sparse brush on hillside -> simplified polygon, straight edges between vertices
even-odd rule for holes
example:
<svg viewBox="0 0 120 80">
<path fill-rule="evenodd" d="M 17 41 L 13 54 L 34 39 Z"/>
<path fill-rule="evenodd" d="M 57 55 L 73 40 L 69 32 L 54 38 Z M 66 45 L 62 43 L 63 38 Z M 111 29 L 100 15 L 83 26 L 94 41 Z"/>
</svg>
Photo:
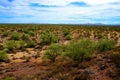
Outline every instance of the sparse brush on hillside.
<svg viewBox="0 0 120 80">
<path fill-rule="evenodd" d="M 115 41 L 114 40 L 102 39 L 98 41 L 96 47 L 99 52 L 102 52 L 113 49 L 115 46 Z"/>
</svg>

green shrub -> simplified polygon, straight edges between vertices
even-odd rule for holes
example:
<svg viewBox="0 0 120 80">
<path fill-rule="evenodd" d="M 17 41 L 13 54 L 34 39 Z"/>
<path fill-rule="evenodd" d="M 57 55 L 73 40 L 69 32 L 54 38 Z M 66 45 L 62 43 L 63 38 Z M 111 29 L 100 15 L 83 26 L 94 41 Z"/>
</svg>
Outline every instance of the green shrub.
<svg viewBox="0 0 120 80">
<path fill-rule="evenodd" d="M 30 26 L 28 30 L 35 31 L 36 29 L 36 27 L 31 26 L 31 28 Z"/>
<path fill-rule="evenodd" d="M 70 30 L 66 28 L 64 28 L 63 31 L 63 33 L 65 37 L 67 40 L 71 40 Z"/>
<path fill-rule="evenodd" d="M 99 33 L 97 35 L 98 40 L 99 39 L 103 38 L 103 35 Z"/>
<path fill-rule="evenodd" d="M 19 40 L 20 38 L 20 34 L 17 32 L 13 32 L 11 38 L 9 39 L 14 40 Z"/>
<path fill-rule="evenodd" d="M 17 80 L 13 77 L 5 77 L 7 78 L 3 79 L 4 80 Z"/>
<path fill-rule="evenodd" d="M 28 33 L 29 29 L 28 31 L 28 28 L 24 28 L 21 30 L 25 33 Z"/>
<path fill-rule="evenodd" d="M 46 31 L 47 32 L 43 32 L 41 36 L 41 43 L 50 44 L 51 42 L 51 37 L 50 32 Z"/>
<path fill-rule="evenodd" d="M 31 41 L 27 42 L 26 48 L 27 46 L 27 48 L 31 48 L 35 47 L 36 43 L 34 41 Z"/>
<path fill-rule="evenodd" d="M 15 48 L 15 41 L 11 40 L 7 41 L 5 44 L 5 48 L 6 48 L 11 51 Z"/>
<path fill-rule="evenodd" d="M 51 43 L 57 43 L 58 41 L 58 37 L 56 35 L 52 34 L 51 35 Z"/>
<path fill-rule="evenodd" d="M 24 48 L 25 44 L 25 42 L 23 41 L 18 41 L 10 40 L 6 42 L 4 47 L 8 49 L 9 51 L 13 51 L 15 49 Z"/>
<path fill-rule="evenodd" d="M 46 31 L 42 33 L 41 37 L 41 41 L 40 42 L 45 44 L 56 43 L 58 42 L 58 37 L 57 36 L 53 34 L 48 31 Z"/>
<path fill-rule="evenodd" d="M 54 62 L 57 56 L 61 55 L 62 53 L 62 46 L 57 44 L 54 44 L 50 45 L 48 49 L 46 51 L 44 55 L 44 57 L 48 58 L 49 59 Z"/>
<path fill-rule="evenodd" d="M 15 48 L 19 49 L 20 48 L 24 48 L 25 46 L 25 42 L 21 40 L 19 41 L 15 41 L 15 45 L 16 43 Z"/>
<path fill-rule="evenodd" d="M 68 40 L 71 40 L 71 35 L 69 34 L 64 37 Z"/>
<path fill-rule="evenodd" d="M 22 36 L 22 40 L 27 41 L 31 40 L 30 39 L 30 36 L 27 34 L 23 34 Z"/>
<path fill-rule="evenodd" d="M 3 35 L 2 36 L 6 37 L 11 33 L 7 31 L 3 32 Z"/>
<path fill-rule="evenodd" d="M 32 36 L 36 35 L 35 34 L 35 32 L 33 31 L 28 31 L 28 34 Z"/>
<path fill-rule="evenodd" d="M 66 28 L 64 28 L 63 31 L 64 36 L 68 35 L 69 33 L 70 35 L 70 30 Z"/>
<path fill-rule="evenodd" d="M 102 52 L 113 49 L 115 46 L 115 41 L 106 39 L 101 39 L 103 40 L 99 40 L 97 43 L 96 47 L 98 51 Z"/>
<path fill-rule="evenodd" d="M 74 61 L 78 61 L 82 62 L 83 60 L 91 56 L 92 54 L 90 53 L 92 53 L 94 49 L 94 45 L 93 44 L 90 40 L 84 39 L 77 42 L 74 42 L 68 45 L 66 49 L 66 55 L 73 59 Z"/>
<path fill-rule="evenodd" d="M 6 61 L 4 60 L 8 59 L 8 56 L 6 52 L 2 50 L 0 50 L 0 62 L 2 61 Z"/>
</svg>

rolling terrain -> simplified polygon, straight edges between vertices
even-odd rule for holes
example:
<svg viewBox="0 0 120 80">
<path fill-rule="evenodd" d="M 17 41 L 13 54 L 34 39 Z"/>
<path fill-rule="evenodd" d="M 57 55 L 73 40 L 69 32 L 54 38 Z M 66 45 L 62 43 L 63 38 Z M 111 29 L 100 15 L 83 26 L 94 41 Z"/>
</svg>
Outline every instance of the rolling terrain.
<svg viewBox="0 0 120 80">
<path fill-rule="evenodd" d="M 0 27 L 0 80 L 120 80 L 120 62 L 120 27 L 118 26 L 107 26 L 79 25 L 52 25 L 54 24 L 49 25 L 45 24 L 41 25 L 33 24 L 1 24 Z"/>
</svg>

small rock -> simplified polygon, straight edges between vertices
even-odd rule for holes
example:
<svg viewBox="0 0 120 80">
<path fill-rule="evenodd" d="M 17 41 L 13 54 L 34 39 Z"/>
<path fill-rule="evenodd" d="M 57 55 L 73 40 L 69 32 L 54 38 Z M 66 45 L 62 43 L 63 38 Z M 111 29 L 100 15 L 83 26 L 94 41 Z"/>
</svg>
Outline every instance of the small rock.
<svg viewBox="0 0 120 80">
<path fill-rule="evenodd" d="M 2 68 L 0 68 L 0 74 L 6 73 L 4 72 L 6 71 Z"/>
<path fill-rule="evenodd" d="M 15 76 L 16 80 L 22 80 L 22 78 L 18 76 Z"/>
<path fill-rule="evenodd" d="M 89 65 L 82 63 L 80 64 L 79 64 L 78 68 L 80 69 L 84 69 L 88 67 L 89 67 Z"/>
<path fill-rule="evenodd" d="M 94 57 L 93 55 L 93 58 L 97 58 L 96 54 Z"/>
<path fill-rule="evenodd" d="M 111 59 L 107 59 L 107 63 L 111 63 L 112 62 Z"/>
<path fill-rule="evenodd" d="M 10 59 L 7 59 L 3 62 L 7 63 L 10 63 Z"/>
<path fill-rule="evenodd" d="M 73 74 L 77 75 L 81 73 L 82 72 L 78 71 Z"/>
<path fill-rule="evenodd" d="M 105 59 L 108 59 L 109 57 L 106 55 L 101 58 Z"/>
<path fill-rule="evenodd" d="M 100 58 L 95 61 L 102 61 L 104 60 Z"/>
<path fill-rule="evenodd" d="M 74 67 L 78 67 L 78 65 L 79 64 L 75 63 L 71 66 Z"/>
<path fill-rule="evenodd" d="M 14 68 L 6 68 L 6 71 L 4 72 L 13 72 L 17 70 Z"/>
<path fill-rule="evenodd" d="M 78 75 L 73 79 L 75 80 L 88 80 L 91 74 L 94 74 L 94 72 L 90 70 L 85 70 L 83 71 Z"/>
<path fill-rule="evenodd" d="M 99 65 L 100 70 L 104 70 L 106 67 L 106 65 L 102 64 Z"/>
</svg>

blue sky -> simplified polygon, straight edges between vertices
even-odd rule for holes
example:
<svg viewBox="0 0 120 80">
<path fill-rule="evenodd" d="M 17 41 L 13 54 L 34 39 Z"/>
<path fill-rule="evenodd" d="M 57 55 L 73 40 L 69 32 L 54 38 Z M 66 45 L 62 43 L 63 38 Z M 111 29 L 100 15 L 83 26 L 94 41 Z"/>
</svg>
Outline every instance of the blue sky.
<svg viewBox="0 0 120 80">
<path fill-rule="evenodd" d="M 95 24 L 99 23 L 104 24 L 119 24 L 120 26 L 120 0 L 0 0 L 0 23 L 50 23 L 55 24 L 59 23 L 64 24 L 83 24 L 90 23 Z"/>
</svg>

